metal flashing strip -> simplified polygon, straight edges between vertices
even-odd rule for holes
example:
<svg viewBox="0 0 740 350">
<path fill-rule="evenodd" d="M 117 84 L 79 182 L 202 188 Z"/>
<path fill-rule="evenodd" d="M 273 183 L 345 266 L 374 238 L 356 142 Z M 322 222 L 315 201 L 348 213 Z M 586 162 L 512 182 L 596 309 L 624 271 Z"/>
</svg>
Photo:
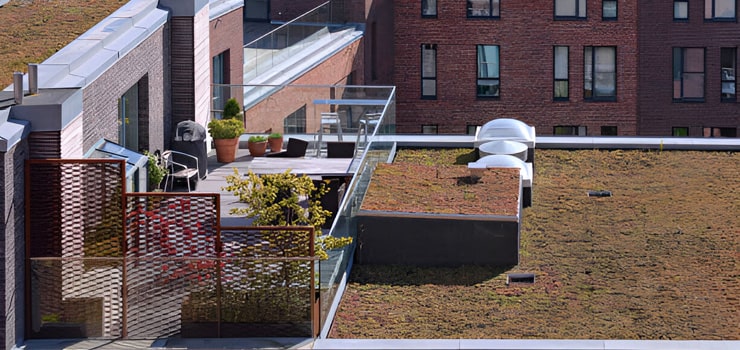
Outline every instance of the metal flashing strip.
<svg viewBox="0 0 740 350">
<path fill-rule="evenodd" d="M 680 350 L 727 350 L 740 348 L 740 341 L 687 340 L 580 340 L 544 339 L 540 340 L 498 339 L 319 339 L 314 342 L 313 349 L 488 349 L 497 350 L 501 349 L 514 350 L 618 350 L 663 350 L 667 349 Z"/>
<path fill-rule="evenodd" d="M 149 0 L 132 0 L 104 19 L 53 55 L 39 65 L 39 88 L 54 88 L 83 87 L 90 83 L 113 65 L 122 57 L 145 40 L 166 23 L 168 16 L 168 11 L 157 8 L 157 1 Z"/>
<path fill-rule="evenodd" d="M 472 214 L 459 214 L 437 213 L 421 213 L 401 212 L 391 211 L 369 210 L 360 209 L 357 214 L 358 215 L 377 217 L 402 217 L 428 219 L 443 219 L 466 220 L 496 221 L 513 222 L 519 222 L 520 220 L 519 214 L 515 215 L 494 215 Z"/>
<path fill-rule="evenodd" d="M 23 120 L 9 119 L 4 122 L 0 122 L 0 152 L 5 153 L 27 136 L 31 128 L 30 122 Z M 0 113 L 5 113 L 1 109 Z"/>
<path fill-rule="evenodd" d="M 370 106 L 383 106 L 388 103 L 388 99 L 317 99 L 312 101 L 316 105 L 347 105 Z"/>
<path fill-rule="evenodd" d="M 244 7 L 244 0 L 210 0 L 209 8 L 209 12 L 210 20 L 213 20 L 237 9 Z"/>
<path fill-rule="evenodd" d="M 579 136 L 572 137 L 542 136 L 537 138 L 537 148 L 576 149 L 643 149 L 666 150 L 729 150 L 736 151 L 740 150 L 740 138 L 698 138 L 676 137 L 590 137 Z"/>
</svg>

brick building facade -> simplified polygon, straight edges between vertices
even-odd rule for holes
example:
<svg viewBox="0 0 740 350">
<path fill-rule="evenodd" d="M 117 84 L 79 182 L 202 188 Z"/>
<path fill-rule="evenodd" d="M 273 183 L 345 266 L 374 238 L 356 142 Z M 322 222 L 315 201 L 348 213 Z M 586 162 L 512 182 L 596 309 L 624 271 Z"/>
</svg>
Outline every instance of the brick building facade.
<svg viewBox="0 0 740 350">
<path fill-rule="evenodd" d="M 584 132 L 590 135 L 601 135 L 603 130 L 622 135 L 636 134 L 637 68 L 637 29 L 636 0 L 620 2 L 616 19 L 603 20 L 601 2 L 589 1 L 585 13 L 573 16 L 554 16 L 553 2 L 501 2 L 500 8 L 469 10 L 462 1 L 436 1 L 436 8 L 426 8 L 423 15 L 421 1 L 395 1 L 394 15 L 395 29 L 395 82 L 397 86 L 397 131 L 405 133 L 429 132 L 456 134 L 471 132 L 475 127 L 495 118 L 515 118 L 536 126 L 538 133 L 552 134 L 557 126 L 561 132 Z M 593 66 L 603 66 L 604 74 L 617 74 L 605 80 L 612 80 L 603 96 L 589 96 L 584 86 L 586 60 Z M 554 52 L 558 45 L 567 63 L 561 77 L 567 86 L 562 94 L 555 96 Z M 422 95 L 422 50 L 430 56 L 425 57 L 427 68 L 424 78 L 428 90 Z M 491 76 L 481 76 L 480 69 L 487 69 L 491 65 L 498 65 Z M 601 50 L 605 51 L 607 63 L 593 62 Z M 499 56 L 486 58 L 489 64 L 480 59 L 487 49 Z M 477 89 L 491 82 L 496 85 L 493 92 Z M 588 60 L 585 53 L 587 46 L 589 50 Z M 436 68 L 433 62 L 436 55 Z"/>
<path fill-rule="evenodd" d="M 693 1 L 689 2 L 675 1 L 684 5 L 685 10 L 674 10 L 673 2 L 650 2 L 641 4 L 639 23 L 640 68 L 638 113 L 639 135 L 669 135 L 699 137 L 708 136 L 737 136 L 740 123 L 740 107 L 735 92 L 738 60 L 737 53 L 740 42 L 740 25 L 737 20 L 737 8 L 728 14 L 717 13 L 705 15 L 705 1 Z M 686 57 L 697 57 L 697 72 L 690 72 L 686 69 L 692 60 L 679 61 Z M 690 74 L 699 77 L 695 84 L 688 82 Z M 691 84 L 699 87 L 695 94 L 690 90 Z M 674 57 L 674 49 L 679 57 Z"/>
<path fill-rule="evenodd" d="M 673 2 L 641 3 L 635 0 L 621 1 L 595 1 L 591 0 L 532 2 L 476 1 L 428 1 L 402 0 L 394 2 L 394 82 L 397 87 L 397 130 L 401 133 L 425 132 L 447 134 L 473 132 L 476 126 L 497 118 L 516 118 L 535 126 L 539 134 L 602 135 L 672 135 L 672 126 L 688 127 L 690 136 L 702 136 L 707 127 L 714 127 L 710 132 L 735 135 L 727 129 L 737 128 L 740 111 L 734 97 L 720 100 L 720 48 L 736 49 L 740 42 L 736 8 L 731 18 L 704 20 L 704 2 L 686 2 L 689 7 L 689 20 L 673 20 Z M 673 47 L 706 47 L 706 98 L 702 101 L 678 101 L 673 99 L 672 52 Z"/>
</svg>

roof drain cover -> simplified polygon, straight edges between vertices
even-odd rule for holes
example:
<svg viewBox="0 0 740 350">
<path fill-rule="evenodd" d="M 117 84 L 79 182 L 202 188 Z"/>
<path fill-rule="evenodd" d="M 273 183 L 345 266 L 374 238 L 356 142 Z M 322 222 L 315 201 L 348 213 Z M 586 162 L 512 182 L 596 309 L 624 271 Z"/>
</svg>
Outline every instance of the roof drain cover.
<svg viewBox="0 0 740 350">
<path fill-rule="evenodd" d="M 612 195 L 611 191 L 601 190 L 597 191 L 588 191 L 588 196 L 591 197 L 611 197 Z"/>
<path fill-rule="evenodd" d="M 535 282 L 535 277 L 534 273 L 513 273 L 511 274 L 507 274 L 507 279 L 506 284 L 508 285 L 514 283 L 524 283 L 531 284 Z"/>
</svg>

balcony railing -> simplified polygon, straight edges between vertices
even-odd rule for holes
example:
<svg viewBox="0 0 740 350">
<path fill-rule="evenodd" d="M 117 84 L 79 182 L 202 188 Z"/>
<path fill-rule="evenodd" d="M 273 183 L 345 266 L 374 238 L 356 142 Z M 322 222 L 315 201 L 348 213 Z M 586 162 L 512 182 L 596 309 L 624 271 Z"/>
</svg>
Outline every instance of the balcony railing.
<svg viewBox="0 0 740 350">
<path fill-rule="evenodd" d="M 244 58 L 245 72 L 244 81 L 248 82 L 282 61 L 309 46 L 328 33 L 333 24 L 332 2 L 328 1 L 284 24 L 272 31 L 252 41 L 244 46 Z"/>
<path fill-rule="evenodd" d="M 278 132 L 295 137 L 299 137 L 311 142 L 309 152 L 313 155 L 321 155 L 325 148 L 327 141 L 355 142 L 358 156 L 376 134 L 395 134 L 395 87 L 389 86 L 323 85 L 233 85 L 213 84 L 214 95 L 231 96 L 244 96 L 244 120 L 247 134 L 263 134 L 267 132 Z M 339 120 L 339 125 L 322 125 L 321 114 L 328 112 L 335 113 Z M 322 134 L 322 142 L 318 142 L 318 133 Z M 214 112 L 212 118 L 218 117 Z"/>
</svg>

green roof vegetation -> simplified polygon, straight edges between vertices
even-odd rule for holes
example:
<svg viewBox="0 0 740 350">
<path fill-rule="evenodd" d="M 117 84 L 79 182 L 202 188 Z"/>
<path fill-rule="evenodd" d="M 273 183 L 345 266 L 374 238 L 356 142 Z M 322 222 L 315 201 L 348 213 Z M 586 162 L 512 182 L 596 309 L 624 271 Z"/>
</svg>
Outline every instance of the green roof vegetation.
<svg viewBox="0 0 740 350">
<path fill-rule="evenodd" d="M 524 208 L 521 236 L 521 262 L 517 267 L 465 266 L 453 268 L 421 268 L 410 266 L 354 266 L 330 336 L 336 338 L 517 338 L 558 339 L 671 339 L 738 340 L 737 326 L 740 322 L 740 275 L 739 250 L 740 156 L 734 152 L 659 151 L 536 150 L 532 208 Z M 446 151 L 401 150 L 395 162 L 410 161 L 416 164 L 463 164 L 458 158 L 470 150 Z M 530 272 L 535 274 L 535 284 L 506 284 L 506 273 Z M 588 197 L 589 190 L 609 190 L 612 197 Z"/>
<path fill-rule="evenodd" d="M 0 89 L 12 84 L 12 74 L 17 71 L 26 72 L 28 63 L 40 63 L 68 44 L 103 19 L 125 4 L 129 0 L 81 0 L 47 1 L 16 0 L 8 3 L 0 8 L 0 21 L 3 29 L 0 33 L 0 41 L 3 45 L 0 49 Z"/>
</svg>

